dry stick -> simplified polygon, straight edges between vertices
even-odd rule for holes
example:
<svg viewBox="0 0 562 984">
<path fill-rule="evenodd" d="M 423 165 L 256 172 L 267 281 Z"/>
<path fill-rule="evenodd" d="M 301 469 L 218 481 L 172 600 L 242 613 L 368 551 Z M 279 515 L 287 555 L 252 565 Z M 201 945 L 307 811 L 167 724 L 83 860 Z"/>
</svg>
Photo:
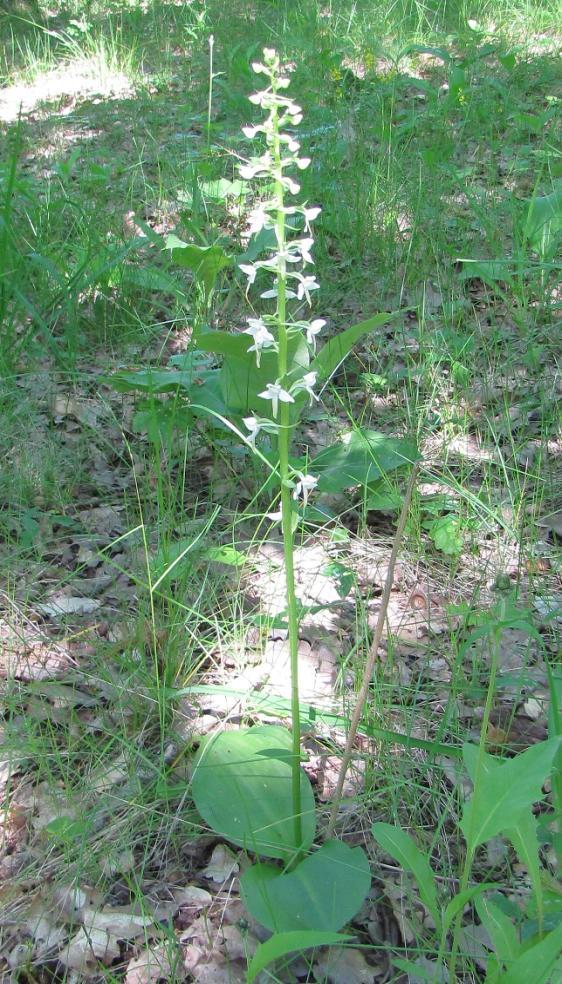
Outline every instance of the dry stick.
<svg viewBox="0 0 562 984">
<path fill-rule="evenodd" d="M 393 581 L 395 566 L 409 510 L 411 500 L 420 465 L 416 463 L 413 467 L 408 484 L 394 539 L 378 618 L 364 673 L 362 684 L 357 699 L 351 721 L 326 834 L 326 839 L 330 839 L 333 835 L 341 801 L 344 782 L 352 756 L 356 735 L 366 702 L 385 622 Z"/>
</svg>

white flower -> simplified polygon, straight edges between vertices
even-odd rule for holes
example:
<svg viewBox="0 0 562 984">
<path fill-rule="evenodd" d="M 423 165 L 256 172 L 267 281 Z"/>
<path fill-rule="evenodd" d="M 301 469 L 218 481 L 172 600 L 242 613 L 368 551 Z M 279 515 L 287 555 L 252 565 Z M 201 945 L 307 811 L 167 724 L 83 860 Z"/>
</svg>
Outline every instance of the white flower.
<svg viewBox="0 0 562 984">
<path fill-rule="evenodd" d="M 319 285 L 313 276 L 301 276 L 297 291 L 297 296 L 301 301 L 305 296 L 309 305 L 311 304 L 310 295 L 310 291 L 319 289 Z"/>
<path fill-rule="evenodd" d="M 304 207 L 302 211 L 304 216 L 306 230 L 310 232 L 310 222 L 315 220 L 321 212 L 321 207 L 313 207 L 308 208 Z"/>
<path fill-rule="evenodd" d="M 243 423 L 250 432 L 247 439 L 249 444 L 255 449 L 255 441 L 262 427 L 259 419 L 254 416 L 243 418 Z"/>
<path fill-rule="evenodd" d="M 292 242 L 291 246 L 298 249 L 304 263 L 314 264 L 310 251 L 314 243 L 314 238 L 306 238 L 301 240 L 296 240 Z"/>
<path fill-rule="evenodd" d="M 287 403 L 294 403 L 294 398 L 290 393 L 283 389 L 281 385 L 277 382 L 274 384 L 267 383 L 266 390 L 258 394 L 261 398 L 273 401 L 272 402 L 272 410 L 274 418 L 277 418 L 279 401 Z"/>
<path fill-rule="evenodd" d="M 288 191 L 292 194 L 297 194 L 300 190 L 300 185 L 287 175 L 280 175 L 279 180 Z"/>
<path fill-rule="evenodd" d="M 265 206 L 258 206 L 250 212 L 249 219 L 249 231 L 250 235 L 260 232 L 263 228 L 270 228 L 274 226 L 274 221 L 267 210 Z"/>
<path fill-rule="evenodd" d="M 299 170 L 304 170 L 309 166 L 311 162 L 311 158 L 295 158 L 295 162 Z"/>
<path fill-rule="evenodd" d="M 263 299 L 276 299 L 278 296 L 278 282 L 276 279 L 274 282 L 274 287 L 261 293 L 260 297 Z M 291 290 L 287 287 L 285 287 L 285 299 L 292 299 L 296 297 L 295 292 Z"/>
<path fill-rule="evenodd" d="M 316 341 L 316 337 L 320 332 L 322 328 L 326 325 L 326 321 L 322 319 L 316 319 L 306 325 L 306 336 L 308 344 L 312 346 L 315 350 Z"/>
<path fill-rule="evenodd" d="M 268 67 L 258 62 L 253 62 L 251 65 L 253 71 L 257 74 L 270 74 L 270 71 Z"/>
<path fill-rule="evenodd" d="M 263 133 L 264 127 L 260 125 L 250 126 L 252 125 L 247 125 L 242 127 L 242 131 L 248 139 L 253 139 L 259 131 Z"/>
<path fill-rule="evenodd" d="M 278 522 L 282 520 L 282 511 L 280 510 L 274 513 L 267 513 L 266 516 L 269 519 L 274 522 Z"/>
<path fill-rule="evenodd" d="M 247 349 L 248 352 L 256 351 L 256 363 L 259 369 L 260 363 L 260 358 L 262 349 L 266 349 L 275 344 L 275 337 L 270 333 L 262 319 L 248 319 L 248 323 L 249 327 L 243 331 L 252 337 L 254 344 Z"/>
<path fill-rule="evenodd" d="M 310 405 L 312 405 L 313 400 L 318 400 L 319 398 L 314 391 L 313 388 L 316 384 L 317 378 L 317 372 L 314 371 L 304 374 L 302 378 L 293 384 L 290 391 L 295 394 L 302 392 L 306 392 L 310 398 Z"/>
<path fill-rule="evenodd" d="M 240 264 L 239 268 L 248 278 L 248 286 L 251 286 L 255 281 L 257 273 L 257 267 L 253 264 Z"/>
<path fill-rule="evenodd" d="M 306 508 L 308 501 L 309 493 L 314 490 L 318 483 L 318 478 L 315 477 L 309 474 L 306 475 L 297 471 L 298 479 L 293 492 L 293 498 L 297 499 L 302 495 L 304 505 Z"/>
</svg>

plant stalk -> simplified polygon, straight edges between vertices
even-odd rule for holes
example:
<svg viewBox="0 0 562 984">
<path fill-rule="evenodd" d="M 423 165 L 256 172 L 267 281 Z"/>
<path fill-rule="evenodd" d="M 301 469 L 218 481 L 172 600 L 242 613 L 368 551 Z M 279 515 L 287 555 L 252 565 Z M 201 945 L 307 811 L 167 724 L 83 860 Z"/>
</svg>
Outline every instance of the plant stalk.
<svg viewBox="0 0 562 984">
<path fill-rule="evenodd" d="M 298 860 L 303 838 L 302 833 L 300 721 L 299 676 L 298 658 L 299 626 L 294 570 L 293 512 L 291 498 L 290 469 L 289 459 L 292 424 L 289 404 L 281 401 L 279 413 L 279 424 L 278 445 L 281 492 L 282 531 L 283 539 L 291 682 L 291 719 L 292 735 L 291 788 L 295 846 Z M 278 377 L 283 384 L 287 372 L 288 362 L 288 341 L 286 323 L 286 264 L 284 258 L 279 261 L 276 316 L 278 347 Z M 276 199 L 277 205 L 276 228 L 277 249 L 283 258 L 285 249 L 285 231 L 284 188 L 279 178 L 276 182 Z M 276 172 L 281 177 L 281 146 L 279 138 L 277 111 L 274 115 L 274 136 L 273 153 Z"/>
<path fill-rule="evenodd" d="M 358 728 L 366 703 L 386 617 L 393 581 L 395 567 L 409 511 L 412 496 L 419 470 L 419 464 L 415 462 L 411 472 L 393 543 L 379 614 L 364 672 L 362 682 L 353 713 L 347 738 L 329 819 L 326 835 L 327 841 L 333 836 L 340 806 L 345 779 L 352 756 Z"/>
</svg>

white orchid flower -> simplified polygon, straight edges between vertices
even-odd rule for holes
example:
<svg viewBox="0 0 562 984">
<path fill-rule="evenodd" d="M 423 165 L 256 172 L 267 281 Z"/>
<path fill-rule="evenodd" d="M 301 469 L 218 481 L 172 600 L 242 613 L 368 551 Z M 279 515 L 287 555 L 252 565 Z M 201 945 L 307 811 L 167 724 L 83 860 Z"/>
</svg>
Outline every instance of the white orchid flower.
<svg viewBox="0 0 562 984">
<path fill-rule="evenodd" d="M 271 400 L 272 404 L 272 410 L 274 418 L 277 418 L 279 402 L 290 403 L 294 403 L 294 397 L 277 382 L 274 384 L 267 383 L 266 390 L 257 395 L 262 398 L 267 400 Z"/>
<path fill-rule="evenodd" d="M 252 337 L 254 344 L 247 349 L 248 352 L 256 351 L 256 362 L 258 369 L 260 366 L 261 351 L 275 345 L 275 338 L 269 331 L 261 318 L 256 319 L 248 319 L 249 327 L 242 332 L 248 334 Z"/>
<path fill-rule="evenodd" d="M 301 472 L 297 472 L 298 479 L 293 492 L 293 498 L 297 499 L 302 496 L 304 506 L 307 506 L 309 493 L 315 489 L 318 483 L 318 478 L 309 474 L 304 474 Z"/>
<path fill-rule="evenodd" d="M 321 332 L 322 328 L 326 325 L 326 321 L 322 319 L 315 319 L 306 325 L 306 336 L 308 344 L 312 346 L 315 351 L 316 344 L 316 336 Z"/>
<path fill-rule="evenodd" d="M 310 291 L 319 289 L 319 285 L 313 276 L 301 276 L 297 291 L 297 296 L 300 301 L 305 297 L 309 305 L 311 304 L 310 295 Z"/>
<path fill-rule="evenodd" d="M 304 374 L 302 378 L 294 383 L 291 389 L 291 393 L 297 394 L 305 391 L 310 397 L 310 405 L 312 405 L 313 401 L 319 399 L 313 388 L 316 384 L 317 380 L 317 372 L 314 371 Z"/>
<path fill-rule="evenodd" d="M 251 286 L 255 281 L 258 269 L 256 265 L 252 264 L 240 264 L 239 269 L 246 275 L 248 279 L 248 286 Z"/>
</svg>

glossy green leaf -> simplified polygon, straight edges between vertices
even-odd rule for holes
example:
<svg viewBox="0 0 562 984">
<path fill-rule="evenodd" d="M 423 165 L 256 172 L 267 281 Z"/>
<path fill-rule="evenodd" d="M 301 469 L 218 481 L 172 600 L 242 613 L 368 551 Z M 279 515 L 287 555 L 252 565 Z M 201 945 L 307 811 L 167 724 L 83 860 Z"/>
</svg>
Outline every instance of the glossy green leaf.
<svg viewBox="0 0 562 984">
<path fill-rule="evenodd" d="M 329 379 L 336 369 L 344 360 L 357 342 L 365 335 L 381 327 L 394 317 L 394 314 L 384 312 L 353 326 L 339 333 L 328 341 L 312 361 L 311 369 L 317 372 L 320 379 L 324 380 Z"/>
<path fill-rule="evenodd" d="M 247 850 L 268 857 L 290 860 L 298 848 L 306 850 L 311 846 L 315 832 L 315 800 L 310 783 L 305 773 L 301 772 L 302 827 L 303 845 L 295 845 L 291 782 L 291 736 L 285 729 L 271 725 L 238 731 L 222 732 L 203 743 L 195 757 L 192 784 L 192 792 L 196 807 L 203 818 L 214 831 Z"/>
<path fill-rule="evenodd" d="M 353 940 L 352 936 L 330 932 L 306 931 L 291 931 L 293 932 L 277 933 L 258 947 L 249 965 L 247 978 L 248 984 L 251 984 L 261 971 L 273 962 L 291 953 L 301 952 L 316 947 L 337 945 Z"/>
<path fill-rule="evenodd" d="M 533 804 L 542 798 L 542 786 L 551 769 L 555 757 L 560 747 L 560 739 L 554 738 L 530 747 L 514 758 L 506 760 L 499 765 L 493 757 L 485 753 L 477 787 L 470 800 L 465 804 L 461 827 L 469 845 L 473 849 L 498 834 L 509 830 L 513 825 L 514 818 L 518 818 L 526 808 L 531 808 Z M 467 770 L 474 783 L 479 753 L 478 746 L 466 743 L 463 747 L 463 756 Z"/>
<path fill-rule="evenodd" d="M 437 897 L 435 877 L 427 859 L 410 836 L 400 828 L 384 822 L 377 822 L 372 825 L 372 833 L 378 844 L 399 863 L 404 870 L 410 872 L 415 878 L 421 899 L 429 911 L 437 927 L 441 925 L 441 915 Z"/>
<path fill-rule="evenodd" d="M 348 439 L 328 447 L 309 462 L 309 468 L 312 474 L 319 476 L 318 490 L 324 492 L 339 492 L 353 485 L 367 485 L 391 471 L 419 460 L 420 455 L 412 442 L 405 439 L 396 438 L 371 430 L 357 428 L 350 434 Z"/>
<path fill-rule="evenodd" d="M 458 556 L 462 550 L 464 543 L 459 515 L 450 513 L 446 515 L 438 517 L 424 524 L 437 550 L 449 556 Z"/>
<path fill-rule="evenodd" d="M 324 843 L 320 849 L 304 859 L 291 871 L 285 874 L 278 868 L 268 864 L 254 865 L 245 872 L 241 879 L 241 893 L 249 912 L 264 926 L 274 932 L 290 932 L 296 930 L 307 930 L 336 932 L 354 917 L 361 906 L 370 888 L 371 874 L 367 857 L 361 848 L 352 848 L 343 842 L 334 840 Z"/>
</svg>

